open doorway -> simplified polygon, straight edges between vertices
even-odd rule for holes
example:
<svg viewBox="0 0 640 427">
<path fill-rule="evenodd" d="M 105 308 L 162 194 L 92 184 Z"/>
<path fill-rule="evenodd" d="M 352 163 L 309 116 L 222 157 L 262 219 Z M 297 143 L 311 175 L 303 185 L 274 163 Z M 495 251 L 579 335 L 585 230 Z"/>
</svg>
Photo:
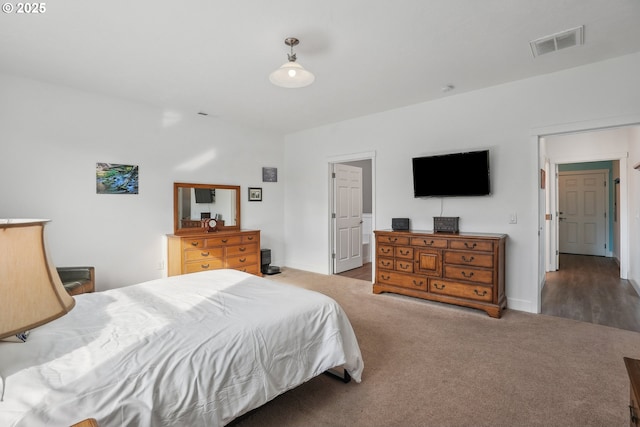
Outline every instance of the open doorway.
<svg viewBox="0 0 640 427">
<path fill-rule="evenodd" d="M 374 216 L 374 194 L 375 158 L 373 153 L 364 153 L 333 159 L 329 164 L 330 186 L 330 243 L 329 252 L 331 273 L 368 281 L 372 282 L 373 275 L 372 256 L 374 248 L 373 242 Z M 355 184 L 358 174 L 354 172 L 360 172 L 360 182 Z"/>
<path fill-rule="evenodd" d="M 628 144 L 632 143 L 628 127 L 611 128 L 549 135 L 540 138 L 540 161 L 547 178 L 541 185 L 540 210 L 541 225 L 540 258 L 542 279 L 539 291 L 539 312 L 552 315 L 632 330 L 640 329 L 640 317 L 634 313 L 640 311 L 640 299 L 627 279 L 629 254 L 628 227 L 628 201 L 626 191 Z"/>
</svg>

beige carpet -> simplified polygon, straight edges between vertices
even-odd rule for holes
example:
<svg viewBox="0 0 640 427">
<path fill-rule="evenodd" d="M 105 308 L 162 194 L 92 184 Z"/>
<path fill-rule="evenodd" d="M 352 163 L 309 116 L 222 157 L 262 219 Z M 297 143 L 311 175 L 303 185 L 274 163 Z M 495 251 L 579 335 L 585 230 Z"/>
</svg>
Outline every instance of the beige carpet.
<svg viewBox="0 0 640 427">
<path fill-rule="evenodd" d="M 506 310 L 502 319 L 493 319 L 480 311 L 388 294 L 374 295 L 368 282 L 336 276 L 328 276 L 284 268 L 283 273 L 268 278 L 318 291 L 336 299 L 349 316 L 359 341 L 365 365 L 362 382 L 345 384 L 322 375 L 284 394 L 232 423 L 234 427 L 265 426 L 623 426 L 629 425 L 629 384 L 622 356 L 640 358 L 640 337 L 638 333 L 548 316 Z"/>
</svg>

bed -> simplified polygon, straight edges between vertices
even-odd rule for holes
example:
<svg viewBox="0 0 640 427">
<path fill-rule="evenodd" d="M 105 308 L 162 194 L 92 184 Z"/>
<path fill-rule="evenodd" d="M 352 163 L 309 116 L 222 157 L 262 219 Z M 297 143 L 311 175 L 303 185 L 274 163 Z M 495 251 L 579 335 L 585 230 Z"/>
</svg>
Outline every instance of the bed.
<svg viewBox="0 0 640 427">
<path fill-rule="evenodd" d="M 356 382 L 360 382 L 364 364 L 353 329 L 345 313 L 334 300 L 322 294 L 233 270 L 216 270 L 166 278 L 108 291 L 76 296 L 76 306 L 69 314 L 33 330 L 26 343 L 0 343 L 0 391 L 5 392 L 0 405 L 0 426 L 70 425 L 86 418 L 95 417 L 101 427 L 133 425 L 148 426 L 221 426 L 331 368 L 342 367 Z"/>
</svg>

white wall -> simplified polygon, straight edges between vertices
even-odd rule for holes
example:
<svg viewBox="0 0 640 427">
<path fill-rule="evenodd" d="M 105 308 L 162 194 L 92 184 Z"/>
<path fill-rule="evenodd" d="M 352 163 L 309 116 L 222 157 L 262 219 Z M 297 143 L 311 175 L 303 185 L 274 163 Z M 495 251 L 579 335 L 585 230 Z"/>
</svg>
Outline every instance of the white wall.
<svg viewBox="0 0 640 427">
<path fill-rule="evenodd" d="M 284 183 L 262 183 L 262 166 L 283 167 L 283 137 L 234 127 L 216 118 L 198 116 L 195 112 L 185 115 L 127 101 L 0 74 L 0 217 L 50 218 L 52 222 L 45 228 L 53 262 L 57 265 L 92 265 L 96 267 L 97 290 L 103 290 L 161 277 L 165 273 L 157 268 L 164 255 L 164 235 L 173 232 L 173 182 L 189 182 L 241 185 L 242 228 L 261 229 L 262 247 L 271 247 L 274 264 L 281 263 L 284 256 L 283 227 Z M 107 162 L 139 165 L 139 195 L 96 195 L 95 162 Z M 248 186 L 263 187 L 263 202 L 247 202 Z M 279 178 L 287 176 L 281 172 Z"/>
<path fill-rule="evenodd" d="M 507 244 L 507 293 L 509 308 L 534 312 L 538 310 L 538 223 L 539 169 L 537 141 L 532 143 L 531 135 L 538 129 L 566 123 L 589 122 L 604 118 L 640 115 L 640 87 L 637 83 L 640 72 L 640 53 L 599 63 L 407 107 L 291 134 L 285 138 L 285 167 L 292 178 L 286 182 L 285 213 L 286 266 L 328 274 L 329 223 L 328 219 L 328 158 L 360 152 L 376 151 L 374 214 L 377 228 L 389 229 L 392 217 L 410 217 L 413 229 L 431 229 L 433 216 L 460 216 L 461 231 L 507 233 L 509 237 Z M 444 199 L 441 213 L 441 199 L 413 199 L 410 160 L 413 156 L 478 148 L 491 148 L 492 196 L 486 197 Z M 508 224 L 509 213 L 517 213 L 518 224 Z"/>
</svg>

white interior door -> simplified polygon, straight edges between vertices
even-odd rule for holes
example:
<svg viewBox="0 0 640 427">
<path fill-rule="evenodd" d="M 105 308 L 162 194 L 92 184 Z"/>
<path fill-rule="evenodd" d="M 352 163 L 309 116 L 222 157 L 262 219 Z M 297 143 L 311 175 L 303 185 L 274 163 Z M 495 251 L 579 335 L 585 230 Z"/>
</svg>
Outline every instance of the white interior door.
<svg viewBox="0 0 640 427">
<path fill-rule="evenodd" d="M 559 228 L 559 250 L 563 253 L 604 256 L 606 252 L 606 176 L 604 172 L 598 171 L 583 171 L 579 172 L 559 172 L 558 212 Z"/>
<path fill-rule="evenodd" d="M 362 168 L 341 164 L 334 164 L 335 225 L 334 230 L 334 274 L 360 267 L 363 265 L 362 243 Z"/>
</svg>

